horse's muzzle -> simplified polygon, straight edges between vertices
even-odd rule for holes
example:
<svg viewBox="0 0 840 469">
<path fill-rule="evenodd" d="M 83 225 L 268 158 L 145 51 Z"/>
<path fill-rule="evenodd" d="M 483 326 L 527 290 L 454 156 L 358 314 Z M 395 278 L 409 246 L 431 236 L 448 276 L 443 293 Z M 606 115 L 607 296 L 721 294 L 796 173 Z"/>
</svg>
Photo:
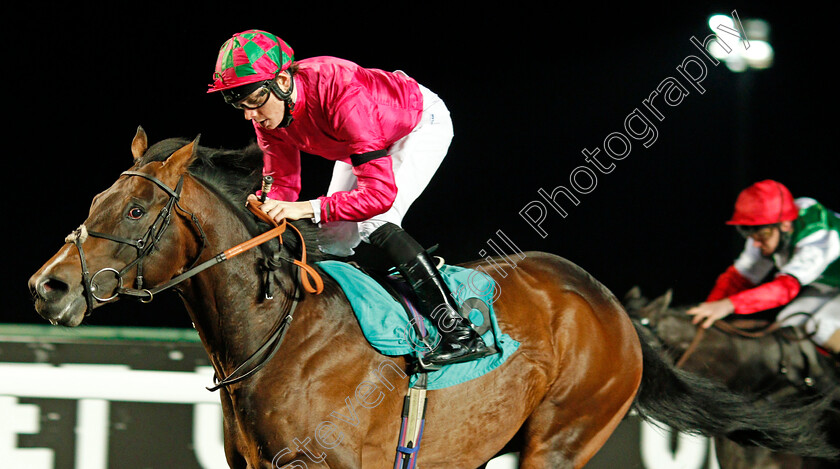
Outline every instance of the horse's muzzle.
<svg viewBox="0 0 840 469">
<path fill-rule="evenodd" d="M 84 296 L 80 285 L 74 287 L 68 282 L 56 276 L 39 272 L 32 276 L 28 282 L 30 291 L 34 300 L 35 308 L 39 315 L 53 324 L 73 327 L 78 325 L 82 322 L 86 308 Z"/>
</svg>

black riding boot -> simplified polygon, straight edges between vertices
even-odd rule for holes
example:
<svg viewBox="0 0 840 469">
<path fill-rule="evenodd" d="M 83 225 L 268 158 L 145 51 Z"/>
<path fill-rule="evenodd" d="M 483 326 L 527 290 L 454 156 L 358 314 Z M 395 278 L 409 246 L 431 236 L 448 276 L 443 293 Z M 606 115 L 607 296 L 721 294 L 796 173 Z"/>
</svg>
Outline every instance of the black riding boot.
<svg viewBox="0 0 840 469">
<path fill-rule="evenodd" d="M 442 365 L 473 360 L 497 353 L 492 349 L 488 348 L 469 321 L 458 312 L 459 308 L 428 253 L 408 234 L 395 224 L 388 223 L 372 233 L 369 237 L 371 244 L 384 250 L 393 261 L 404 278 L 416 293 L 418 311 L 433 322 L 440 335 L 441 341 L 435 348 L 424 355 L 423 361 L 436 365 Z"/>
</svg>

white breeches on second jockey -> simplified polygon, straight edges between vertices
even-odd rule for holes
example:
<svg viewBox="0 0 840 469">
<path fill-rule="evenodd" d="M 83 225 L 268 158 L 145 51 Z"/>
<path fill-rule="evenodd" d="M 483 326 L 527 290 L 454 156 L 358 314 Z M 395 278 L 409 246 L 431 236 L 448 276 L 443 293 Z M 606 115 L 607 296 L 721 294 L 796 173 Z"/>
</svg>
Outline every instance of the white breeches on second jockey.
<svg viewBox="0 0 840 469">
<path fill-rule="evenodd" d="M 397 190 L 396 199 L 389 210 L 370 219 L 360 222 L 339 222 L 323 223 L 319 236 L 320 242 L 319 247 L 322 251 L 337 255 L 347 256 L 353 254 L 353 248 L 363 241 L 367 242 L 370 234 L 388 221 L 400 226 L 408 209 L 424 190 L 434 175 L 446 155 L 453 136 L 453 127 L 449 111 L 442 100 L 434 93 L 420 85 L 424 105 L 421 119 L 413 131 L 393 144 L 389 149 Z M 349 164 L 337 161 L 334 166 L 333 172 L 327 195 L 337 192 L 351 190 L 356 187 L 356 178 Z"/>
<path fill-rule="evenodd" d="M 813 335 L 812 340 L 819 345 L 824 345 L 834 332 L 840 329 L 840 288 L 827 286 L 819 284 L 812 284 L 803 288 L 799 295 L 778 313 L 777 320 L 784 325 L 804 325 L 806 332 Z"/>
</svg>

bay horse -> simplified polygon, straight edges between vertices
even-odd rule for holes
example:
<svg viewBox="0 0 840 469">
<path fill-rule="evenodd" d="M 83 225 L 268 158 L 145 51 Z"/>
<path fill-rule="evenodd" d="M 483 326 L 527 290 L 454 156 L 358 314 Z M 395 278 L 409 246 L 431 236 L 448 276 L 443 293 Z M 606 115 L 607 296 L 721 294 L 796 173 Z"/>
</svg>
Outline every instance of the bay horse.
<svg viewBox="0 0 840 469">
<path fill-rule="evenodd" d="M 282 242 L 244 251 L 222 263 L 223 253 L 268 229 L 243 207 L 243 201 L 258 185 L 263 155 L 253 146 L 243 150 L 215 150 L 199 146 L 197 140 L 167 139 L 149 147 L 146 133 L 140 127 L 131 144 L 134 165 L 94 199 L 85 222 L 28 282 L 39 314 L 54 324 L 77 327 L 94 309 L 127 296 L 151 302 L 154 293 L 170 286 L 180 295 L 219 379 L 227 464 L 234 469 L 300 468 L 322 463 L 331 468 L 393 468 L 404 395 L 409 386 L 405 371 L 406 357 L 383 357 L 368 344 L 340 287 L 325 275 L 321 294 L 303 292 L 299 286 L 318 269 L 301 267 L 304 252 L 317 261 L 316 230 L 310 221 L 296 222 L 309 249 L 287 231 Z M 425 427 L 417 465 L 423 469 L 480 467 L 505 448 L 519 451 L 521 468 L 581 468 L 597 452 L 632 407 L 642 415 L 685 431 L 731 437 L 739 442 L 820 455 L 836 455 L 819 427 L 791 430 L 789 422 L 803 416 L 801 409 L 782 406 L 754 407 L 749 399 L 668 364 L 641 327 L 633 323 L 614 294 L 577 265 L 549 253 L 530 252 L 503 277 L 493 274 L 501 293 L 493 304 L 500 329 L 522 344 L 498 369 L 457 386 L 429 391 Z M 242 374 L 242 367 L 269 344 L 279 344 L 274 355 Z M 265 299 L 266 283 L 277 288 L 272 300 Z M 266 276 L 265 263 L 279 261 Z M 280 326 L 288 334 L 276 341 Z"/>
<path fill-rule="evenodd" d="M 671 306 L 672 291 L 651 300 L 643 296 L 638 288 L 634 287 L 624 296 L 624 305 L 631 317 L 638 319 L 653 332 L 666 351 L 684 369 L 719 381 L 732 390 L 759 396 L 761 400 L 774 401 L 790 399 L 809 400 L 814 397 L 826 400 L 829 405 L 813 407 L 811 416 L 791 425 L 811 425 L 821 422 L 837 442 L 840 432 L 840 398 L 837 362 L 821 353 L 814 344 L 798 328 L 782 328 L 766 316 L 759 319 L 734 319 L 716 322 L 713 328 L 701 332 L 685 312 L 692 306 Z M 822 469 L 837 468 L 837 460 L 804 457 L 794 454 L 773 451 L 758 446 L 740 446 L 727 439 L 715 438 L 715 447 L 720 469 Z"/>
</svg>

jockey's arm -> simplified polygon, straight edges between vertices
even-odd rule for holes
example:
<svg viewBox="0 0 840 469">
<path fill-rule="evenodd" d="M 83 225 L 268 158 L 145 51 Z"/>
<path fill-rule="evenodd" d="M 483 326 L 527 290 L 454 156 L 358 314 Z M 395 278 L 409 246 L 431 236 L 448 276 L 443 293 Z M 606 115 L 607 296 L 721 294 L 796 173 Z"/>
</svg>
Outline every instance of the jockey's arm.
<svg viewBox="0 0 840 469">
<path fill-rule="evenodd" d="M 392 205 L 396 197 L 397 189 L 390 156 L 386 155 L 352 167 L 357 180 L 357 187 L 351 190 L 336 192 L 329 196 L 321 196 L 312 205 L 318 208 L 315 218 L 315 222 L 328 222 L 341 220 L 348 221 L 363 221 L 387 211 Z"/>
<path fill-rule="evenodd" d="M 268 198 L 260 205 L 260 209 L 271 217 L 274 221 L 279 223 L 284 219 L 294 220 L 303 219 L 309 219 L 314 218 L 314 214 L 312 204 L 308 201 L 292 202 L 276 200 Z M 252 194 L 248 196 L 248 201 L 256 202 L 260 199 L 256 195 Z"/>
<path fill-rule="evenodd" d="M 703 303 L 688 310 L 687 314 L 694 316 L 693 323 L 701 323 L 701 327 L 708 328 L 717 320 L 733 314 L 749 314 L 770 309 L 787 304 L 799 293 L 801 286 L 799 282 L 795 277 L 784 274 L 778 274 L 775 279 L 757 287 L 748 289 L 722 299 Z"/>
<path fill-rule="evenodd" d="M 712 290 L 707 297 L 706 302 L 717 301 L 739 292 L 746 290 L 755 286 L 755 284 L 738 270 L 735 265 L 731 265 L 718 277 Z"/>
<path fill-rule="evenodd" d="M 771 281 L 754 288 L 749 289 L 735 294 L 729 297 L 734 306 L 734 313 L 739 314 L 750 314 L 782 306 L 793 300 L 801 289 L 801 284 L 796 278 L 790 275 L 780 273 Z"/>
</svg>

